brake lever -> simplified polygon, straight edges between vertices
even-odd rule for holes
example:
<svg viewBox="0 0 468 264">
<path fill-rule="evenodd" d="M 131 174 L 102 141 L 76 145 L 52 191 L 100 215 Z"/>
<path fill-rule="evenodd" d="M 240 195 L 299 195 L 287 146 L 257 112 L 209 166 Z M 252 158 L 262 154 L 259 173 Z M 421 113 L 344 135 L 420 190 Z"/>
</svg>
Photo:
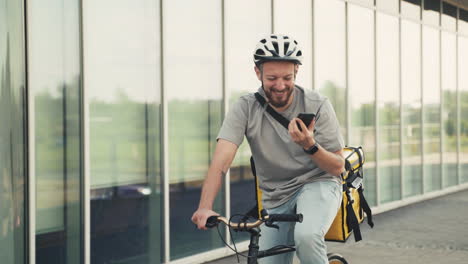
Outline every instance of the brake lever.
<svg viewBox="0 0 468 264">
<path fill-rule="evenodd" d="M 278 230 L 279 230 L 279 226 L 275 224 L 273 224 L 273 221 L 267 220 L 265 223 L 266 226 L 274 228 Z"/>
</svg>

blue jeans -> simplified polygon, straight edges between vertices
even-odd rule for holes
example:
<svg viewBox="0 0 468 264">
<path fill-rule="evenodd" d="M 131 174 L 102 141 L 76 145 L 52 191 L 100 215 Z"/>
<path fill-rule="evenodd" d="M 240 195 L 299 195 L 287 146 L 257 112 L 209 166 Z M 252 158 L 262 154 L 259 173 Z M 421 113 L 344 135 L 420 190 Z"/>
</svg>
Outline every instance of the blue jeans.
<svg viewBox="0 0 468 264">
<path fill-rule="evenodd" d="M 298 252 L 296 252 L 301 264 L 328 264 L 326 243 L 325 245 L 324 237 L 334 219 L 341 204 L 342 196 L 342 186 L 335 181 L 329 180 L 327 181 L 318 181 L 304 185 L 298 192 L 293 195 L 289 201 L 275 208 L 267 210 L 269 214 L 288 214 L 295 213 L 294 209 L 296 206 L 296 213 L 302 213 L 304 217 L 302 223 L 298 223 L 278 222 L 279 230 L 263 226 L 261 230 L 260 245 L 260 250 L 265 250 L 278 245 L 295 245 Z M 258 263 L 279 264 L 287 264 L 292 262 L 294 252 L 262 258 L 258 260 Z"/>
</svg>

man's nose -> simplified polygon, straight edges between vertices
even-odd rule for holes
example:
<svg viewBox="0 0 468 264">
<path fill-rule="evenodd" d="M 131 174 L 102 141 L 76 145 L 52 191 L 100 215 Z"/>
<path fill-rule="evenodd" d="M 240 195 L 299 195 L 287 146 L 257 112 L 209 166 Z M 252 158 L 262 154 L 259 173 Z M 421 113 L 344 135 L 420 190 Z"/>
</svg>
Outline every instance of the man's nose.
<svg viewBox="0 0 468 264">
<path fill-rule="evenodd" d="M 286 85 L 284 81 L 279 79 L 280 80 L 277 80 L 275 84 L 275 88 L 281 91 L 282 90 L 286 87 Z"/>
</svg>

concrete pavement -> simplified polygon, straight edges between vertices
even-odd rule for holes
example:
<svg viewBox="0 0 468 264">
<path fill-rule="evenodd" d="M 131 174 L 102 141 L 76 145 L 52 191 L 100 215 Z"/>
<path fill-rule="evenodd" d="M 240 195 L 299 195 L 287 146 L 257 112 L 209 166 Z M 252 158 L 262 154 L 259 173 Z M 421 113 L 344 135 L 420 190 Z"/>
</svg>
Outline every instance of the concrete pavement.
<svg viewBox="0 0 468 264">
<path fill-rule="evenodd" d="M 374 216 L 375 228 L 371 229 L 365 221 L 361 226 L 363 240 L 356 243 L 352 235 L 346 243 L 327 242 L 329 252 L 339 253 L 345 257 L 350 264 L 405 264 L 409 263 L 416 264 L 443 264 L 447 263 L 462 264 L 468 264 L 468 190 L 458 192 L 379 214 Z M 206 263 L 213 264 L 226 264 L 237 263 L 236 257 L 233 256 Z M 245 258 L 241 258 L 241 263 L 245 263 Z M 294 263 L 300 263 L 296 258 Z"/>
</svg>

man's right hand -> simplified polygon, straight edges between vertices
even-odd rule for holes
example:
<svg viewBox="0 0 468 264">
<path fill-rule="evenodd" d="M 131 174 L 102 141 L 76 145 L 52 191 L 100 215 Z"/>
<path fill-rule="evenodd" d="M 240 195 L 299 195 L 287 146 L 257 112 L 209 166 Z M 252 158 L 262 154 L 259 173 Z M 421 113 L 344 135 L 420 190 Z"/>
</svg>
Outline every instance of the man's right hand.
<svg viewBox="0 0 468 264">
<path fill-rule="evenodd" d="M 211 210 L 207 209 L 199 208 L 198 210 L 194 212 L 191 219 L 193 223 L 197 226 L 198 229 L 206 230 L 207 228 L 205 227 L 207 219 L 211 216 L 215 215 L 218 216 L 219 214 Z"/>
</svg>

